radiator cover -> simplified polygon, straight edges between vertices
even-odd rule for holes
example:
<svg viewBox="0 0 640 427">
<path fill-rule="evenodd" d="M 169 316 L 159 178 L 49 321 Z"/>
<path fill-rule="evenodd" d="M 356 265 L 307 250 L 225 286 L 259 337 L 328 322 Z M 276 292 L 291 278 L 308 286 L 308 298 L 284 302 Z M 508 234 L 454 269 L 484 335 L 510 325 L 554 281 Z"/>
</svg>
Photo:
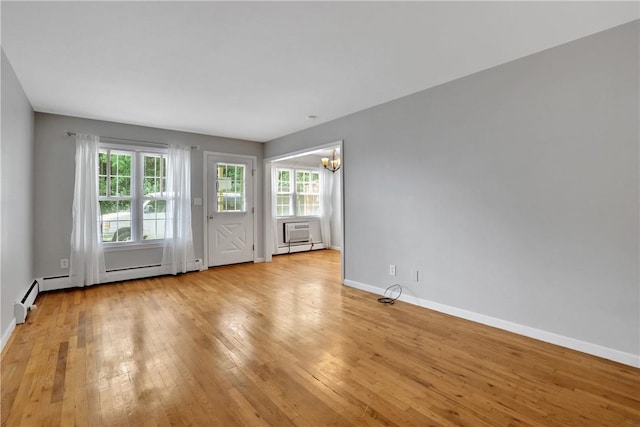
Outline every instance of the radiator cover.
<svg viewBox="0 0 640 427">
<path fill-rule="evenodd" d="M 20 324 L 25 323 L 28 313 L 32 308 L 39 292 L 39 283 L 34 280 L 34 281 L 20 301 L 16 302 L 14 306 L 14 315 L 16 320 L 16 324 Z"/>
</svg>

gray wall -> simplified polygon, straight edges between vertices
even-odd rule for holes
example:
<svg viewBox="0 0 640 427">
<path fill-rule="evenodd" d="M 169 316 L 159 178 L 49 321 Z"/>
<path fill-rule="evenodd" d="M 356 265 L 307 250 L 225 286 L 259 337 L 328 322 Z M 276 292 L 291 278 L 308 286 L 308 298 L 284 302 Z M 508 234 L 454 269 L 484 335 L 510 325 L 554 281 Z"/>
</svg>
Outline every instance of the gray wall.
<svg viewBox="0 0 640 427">
<path fill-rule="evenodd" d="M 262 176 L 263 143 L 252 142 L 102 121 L 41 113 L 35 113 L 35 165 L 34 272 L 37 277 L 54 277 L 68 274 L 67 269 L 60 269 L 60 258 L 69 258 L 72 221 L 71 210 L 73 198 L 75 162 L 75 148 L 74 139 L 65 135 L 65 131 L 71 131 L 113 137 L 162 143 L 176 143 L 191 146 L 200 146 L 199 150 L 192 151 L 192 197 L 203 197 L 203 151 L 210 151 L 257 156 L 257 177 Z M 162 249 L 125 250 L 105 254 L 108 269 L 161 263 Z M 202 206 L 192 206 L 192 224 L 196 258 L 203 258 L 203 215 Z M 263 258 L 263 189 L 261 185 L 256 185 L 257 196 L 256 209 L 258 228 L 255 232 L 257 256 Z"/>
<path fill-rule="evenodd" d="M 1 315 L 0 324 L 2 336 L 5 337 L 14 317 L 13 303 L 22 296 L 33 281 L 32 248 L 33 176 L 34 114 L 31 106 L 3 50 L 1 54 L 1 118 L 2 126 L 1 133 L 0 164 L 1 196 L 0 221 L 1 225 L 0 306 Z"/>
<path fill-rule="evenodd" d="M 639 235 L 639 41 L 639 26 L 637 21 L 627 24 L 267 143 L 264 156 L 271 157 L 340 139 L 344 139 L 345 224 L 345 279 L 383 288 L 395 282 L 409 286 L 409 292 L 428 300 L 633 354 L 640 354 Z M 419 268 L 420 282 L 409 282 L 409 270 Z M 397 278 L 387 275 L 390 263 L 397 264 Z"/>
</svg>

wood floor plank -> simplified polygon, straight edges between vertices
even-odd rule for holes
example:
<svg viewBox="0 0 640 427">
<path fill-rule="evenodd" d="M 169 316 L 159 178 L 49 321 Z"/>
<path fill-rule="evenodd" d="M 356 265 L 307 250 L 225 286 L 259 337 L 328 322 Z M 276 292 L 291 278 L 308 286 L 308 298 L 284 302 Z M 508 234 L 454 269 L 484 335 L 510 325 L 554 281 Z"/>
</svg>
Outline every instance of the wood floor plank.
<svg viewBox="0 0 640 427">
<path fill-rule="evenodd" d="M 447 426 L 640 426 L 640 370 L 398 301 L 392 306 L 377 304 L 375 295 L 340 285 L 340 253 L 327 250 L 276 257 L 269 263 L 217 267 L 198 273 L 154 278 L 41 294 L 26 323 L 17 327 L 2 354 L 1 426 L 85 425 L 96 426 L 241 426 L 348 425 Z"/>
</svg>

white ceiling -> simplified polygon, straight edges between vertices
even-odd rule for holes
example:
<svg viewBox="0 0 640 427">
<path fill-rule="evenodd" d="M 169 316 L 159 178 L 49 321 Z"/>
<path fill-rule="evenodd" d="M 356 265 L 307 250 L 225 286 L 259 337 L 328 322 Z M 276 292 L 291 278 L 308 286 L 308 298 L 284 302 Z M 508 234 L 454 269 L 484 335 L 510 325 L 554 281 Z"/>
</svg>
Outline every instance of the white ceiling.
<svg viewBox="0 0 640 427">
<path fill-rule="evenodd" d="M 266 141 L 552 47 L 639 18 L 639 2 L 202 2 L 1 2 L 3 47 L 35 111 L 47 112 L 259 141 Z"/>
</svg>

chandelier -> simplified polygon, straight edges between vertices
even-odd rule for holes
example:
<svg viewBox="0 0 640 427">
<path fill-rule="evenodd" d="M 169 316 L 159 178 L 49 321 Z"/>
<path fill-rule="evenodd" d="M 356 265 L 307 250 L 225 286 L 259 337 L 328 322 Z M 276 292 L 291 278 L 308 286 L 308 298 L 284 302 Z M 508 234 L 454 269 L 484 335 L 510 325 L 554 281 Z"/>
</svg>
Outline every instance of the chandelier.
<svg viewBox="0 0 640 427">
<path fill-rule="evenodd" d="M 341 162 L 340 157 L 336 158 L 336 150 L 332 151 L 331 159 L 330 159 L 326 157 L 321 159 L 322 165 L 324 168 L 334 173 L 338 170 L 339 170 L 341 166 Z"/>
</svg>

